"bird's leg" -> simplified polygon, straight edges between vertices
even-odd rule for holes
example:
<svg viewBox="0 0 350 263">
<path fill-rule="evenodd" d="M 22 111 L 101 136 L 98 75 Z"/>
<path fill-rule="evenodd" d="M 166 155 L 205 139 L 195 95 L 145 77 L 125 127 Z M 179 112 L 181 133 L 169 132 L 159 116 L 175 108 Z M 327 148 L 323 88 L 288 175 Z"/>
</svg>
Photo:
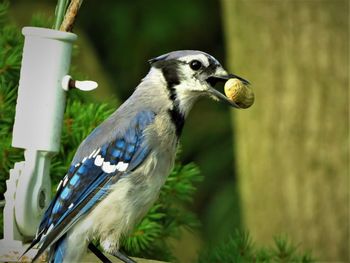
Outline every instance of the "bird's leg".
<svg viewBox="0 0 350 263">
<path fill-rule="evenodd" d="M 88 246 L 88 247 L 92 253 L 93 252 L 103 263 L 112 263 L 96 246 L 92 243 L 91 242 Z"/>
<path fill-rule="evenodd" d="M 125 263 L 138 263 L 132 259 L 118 250 L 114 252 L 110 252 L 110 254 L 116 257 L 120 260 Z"/>
</svg>

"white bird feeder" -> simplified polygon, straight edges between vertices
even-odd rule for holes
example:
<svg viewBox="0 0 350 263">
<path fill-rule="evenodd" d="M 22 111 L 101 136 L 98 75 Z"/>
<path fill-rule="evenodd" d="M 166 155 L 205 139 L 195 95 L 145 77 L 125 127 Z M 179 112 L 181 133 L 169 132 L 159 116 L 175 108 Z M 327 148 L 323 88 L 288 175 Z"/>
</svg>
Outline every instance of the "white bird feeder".
<svg viewBox="0 0 350 263">
<path fill-rule="evenodd" d="M 59 151 L 62 124 L 65 105 L 65 92 L 71 86 L 75 84 L 68 75 L 71 58 L 72 44 L 77 38 L 76 34 L 43 28 L 29 27 L 24 27 L 22 31 L 25 38 L 16 109 L 15 124 L 14 123 L 12 146 L 24 149 L 25 161 L 16 164 L 10 172 L 10 177 L 7 181 L 7 190 L 5 194 L 4 223 L 4 239 L 0 241 L 0 261 L 16 261 L 25 248 L 24 242 L 34 236 L 43 214 L 50 201 L 51 185 L 49 171 L 51 156 Z M 90 90 L 96 88 L 98 84 L 90 82 L 76 82 L 76 86 L 84 90 Z"/>
<path fill-rule="evenodd" d="M 15 219 L 21 234 L 28 237 L 34 235 L 44 209 L 49 204 L 51 188 L 49 173 L 50 159 L 53 153 L 59 152 L 60 137 L 65 103 L 65 93 L 60 84 L 63 77 L 68 73 L 71 57 L 72 43 L 78 38 L 75 34 L 48 29 L 25 27 L 22 31 L 25 37 L 25 41 L 23 55 L 13 135 L 12 146 L 25 149 L 25 163 L 22 176 L 18 179 L 15 201 Z"/>
</svg>

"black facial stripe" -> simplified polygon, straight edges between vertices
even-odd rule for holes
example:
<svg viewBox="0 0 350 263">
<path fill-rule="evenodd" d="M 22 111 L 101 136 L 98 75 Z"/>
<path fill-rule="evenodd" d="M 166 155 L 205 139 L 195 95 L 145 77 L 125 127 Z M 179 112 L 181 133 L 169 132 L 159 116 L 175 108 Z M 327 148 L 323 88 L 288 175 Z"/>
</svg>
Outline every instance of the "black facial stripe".
<svg viewBox="0 0 350 263">
<path fill-rule="evenodd" d="M 180 84 L 180 82 L 178 74 L 178 68 L 179 70 L 178 63 L 175 61 L 159 61 L 153 64 L 154 67 L 159 68 L 161 69 L 164 77 L 167 83 L 167 85 L 169 89 L 179 84 Z"/>
<path fill-rule="evenodd" d="M 177 97 L 176 90 L 174 87 L 179 84 L 180 84 L 180 82 L 178 74 L 178 64 L 174 61 L 163 62 L 159 61 L 161 62 L 156 63 L 156 66 L 160 66 L 161 69 L 164 77 L 166 81 L 168 90 L 169 92 L 169 98 L 173 103 L 175 107 L 178 107 L 178 102 Z"/>
<path fill-rule="evenodd" d="M 169 98 L 172 102 L 172 108 L 168 110 L 168 112 L 176 130 L 176 135 L 179 137 L 181 134 L 184 124 L 185 119 L 179 108 L 179 103 L 176 91 L 175 86 L 180 84 L 180 81 L 178 73 L 178 62 L 174 60 L 175 61 L 158 61 L 153 64 L 154 67 L 161 69 L 167 84 L 167 88 L 169 92 Z"/>
<path fill-rule="evenodd" d="M 215 73 L 216 70 L 220 65 L 217 61 L 210 57 L 207 57 L 209 62 L 209 66 L 204 69 L 204 70 L 207 74 L 209 76 Z"/>
</svg>

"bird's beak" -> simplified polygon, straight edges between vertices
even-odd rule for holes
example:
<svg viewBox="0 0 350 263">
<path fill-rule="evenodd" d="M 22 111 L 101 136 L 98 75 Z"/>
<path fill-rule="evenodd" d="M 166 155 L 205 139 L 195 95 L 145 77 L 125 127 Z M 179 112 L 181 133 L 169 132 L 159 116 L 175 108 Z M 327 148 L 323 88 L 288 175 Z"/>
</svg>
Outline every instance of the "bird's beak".
<svg viewBox="0 0 350 263">
<path fill-rule="evenodd" d="M 246 80 L 236 75 L 227 73 L 225 70 L 220 67 L 220 68 L 217 69 L 215 73 L 205 80 L 209 83 L 209 87 L 208 91 L 209 95 L 219 100 L 229 104 L 231 106 L 237 108 L 242 108 L 233 101 L 228 98 L 222 93 L 214 88 L 214 86 L 218 83 L 224 83 L 229 79 L 234 78 L 238 79 L 244 83 L 246 85 L 251 84 Z"/>
</svg>

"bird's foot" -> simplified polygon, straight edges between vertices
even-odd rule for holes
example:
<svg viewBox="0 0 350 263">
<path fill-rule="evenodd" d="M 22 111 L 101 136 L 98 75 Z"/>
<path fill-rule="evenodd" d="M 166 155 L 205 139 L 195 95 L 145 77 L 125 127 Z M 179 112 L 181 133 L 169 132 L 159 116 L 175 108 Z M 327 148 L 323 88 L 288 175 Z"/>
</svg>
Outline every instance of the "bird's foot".
<svg viewBox="0 0 350 263">
<path fill-rule="evenodd" d="M 116 257 L 125 263 L 138 263 L 132 259 L 118 250 L 117 251 L 111 252 L 109 253 L 112 255 Z"/>
<path fill-rule="evenodd" d="M 95 254 L 103 263 L 112 263 L 96 246 L 92 243 L 91 242 L 88 246 L 89 250 Z"/>
<path fill-rule="evenodd" d="M 137 263 L 129 257 L 123 253 L 119 251 L 118 247 L 117 242 L 113 241 L 115 240 L 115 237 L 113 236 L 108 237 L 110 238 L 105 238 L 101 243 L 101 245 L 104 251 L 105 252 L 116 257 L 120 260 L 125 263 Z"/>
</svg>

